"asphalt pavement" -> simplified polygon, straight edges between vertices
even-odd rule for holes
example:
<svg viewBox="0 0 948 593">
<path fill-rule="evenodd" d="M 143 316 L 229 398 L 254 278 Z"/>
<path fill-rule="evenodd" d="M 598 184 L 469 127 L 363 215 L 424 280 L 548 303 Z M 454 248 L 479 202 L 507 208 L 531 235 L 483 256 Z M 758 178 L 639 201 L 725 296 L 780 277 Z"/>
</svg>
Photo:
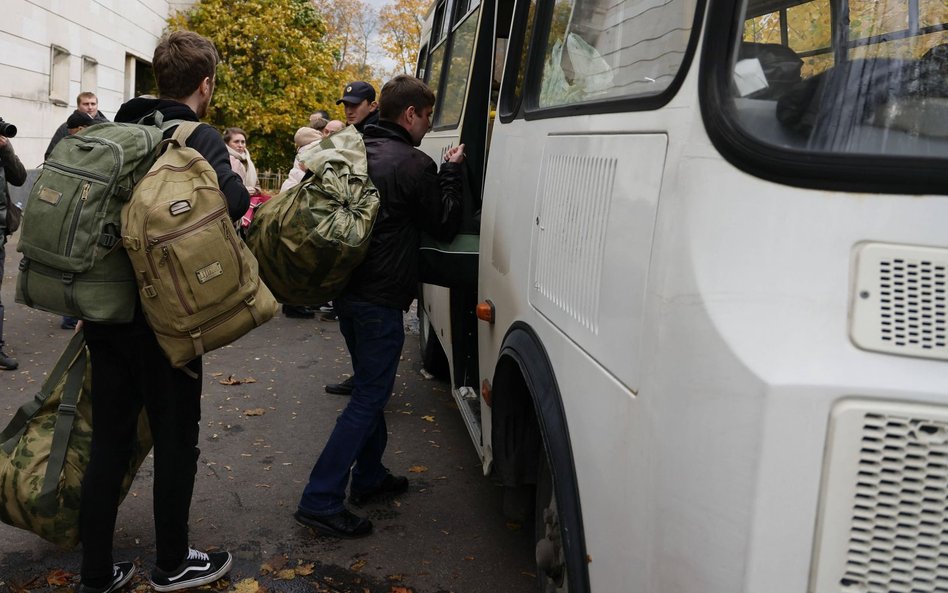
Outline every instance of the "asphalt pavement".
<svg viewBox="0 0 948 593">
<path fill-rule="evenodd" d="M 205 356 L 200 455 L 191 511 L 191 542 L 198 549 L 227 549 L 235 555 L 230 577 L 202 589 L 246 593 L 280 592 L 425 593 L 517 593 L 535 590 L 531 526 L 506 522 L 502 514 L 501 488 L 485 475 L 447 385 L 424 375 L 418 353 L 417 320 L 410 313 L 406 317 L 407 336 L 394 393 L 385 413 L 390 434 L 385 462 L 392 472 L 410 477 L 410 490 L 399 498 L 353 510 L 373 520 L 375 534 L 355 541 L 321 537 L 296 523 L 292 516 L 310 471 L 347 398 L 324 393 L 322 385 L 342 379 L 352 370 L 336 321 L 288 319 L 280 315 L 233 344 Z M 0 371 L 0 427 L 5 426 L 18 407 L 33 396 L 70 336 L 56 316 L 14 303 L 16 265 L 20 258 L 13 241 L 7 245 L 6 268 L 0 293 L 5 306 L 5 350 L 21 363 L 17 371 Z M 0 523 L 0 593 L 71 591 L 78 582 L 79 551 L 59 549 L 28 532 Z M 151 592 L 146 576 L 154 566 L 154 536 L 151 515 L 153 467 L 150 457 L 143 464 L 119 513 L 114 549 L 116 560 L 134 559 L 139 571 L 125 591 Z"/>
</svg>

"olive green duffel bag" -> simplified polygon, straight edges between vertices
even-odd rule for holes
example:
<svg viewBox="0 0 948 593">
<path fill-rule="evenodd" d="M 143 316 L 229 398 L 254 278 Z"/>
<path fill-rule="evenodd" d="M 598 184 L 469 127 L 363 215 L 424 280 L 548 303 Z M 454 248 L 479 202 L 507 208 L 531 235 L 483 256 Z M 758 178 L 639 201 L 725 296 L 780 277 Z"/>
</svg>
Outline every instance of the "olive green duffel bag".
<svg viewBox="0 0 948 593">
<path fill-rule="evenodd" d="M 361 136 L 352 125 L 326 138 L 300 158 L 310 171 L 301 183 L 264 203 L 257 209 L 247 234 L 247 245 L 257 258 L 260 276 L 280 303 L 297 305 L 316 305 L 330 301 L 343 290 L 352 272 L 364 259 L 368 249 L 370 236 L 379 208 L 379 194 L 369 178 L 366 152 Z"/>
<path fill-rule="evenodd" d="M 90 457 L 92 432 L 92 415 L 90 393 L 91 376 L 83 332 L 76 332 L 35 397 L 20 408 L 10 423 L 0 434 L 0 521 L 35 533 L 46 540 L 66 548 L 74 547 L 79 541 L 79 505 L 82 479 Z M 153 445 L 144 409 L 139 418 L 137 441 L 123 485 L 121 499 L 125 496 L 138 469 Z"/>
</svg>

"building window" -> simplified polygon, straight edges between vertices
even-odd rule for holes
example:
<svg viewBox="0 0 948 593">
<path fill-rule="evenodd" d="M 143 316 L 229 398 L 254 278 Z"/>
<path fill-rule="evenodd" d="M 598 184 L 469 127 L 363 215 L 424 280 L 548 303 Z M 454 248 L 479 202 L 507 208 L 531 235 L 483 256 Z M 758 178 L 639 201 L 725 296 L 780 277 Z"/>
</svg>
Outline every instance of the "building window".
<svg viewBox="0 0 948 593">
<path fill-rule="evenodd" d="M 98 64 L 97 60 L 88 56 L 82 56 L 82 65 L 81 80 L 80 84 L 81 88 L 81 92 L 97 92 L 98 87 L 97 78 L 97 70 Z"/>
<path fill-rule="evenodd" d="M 70 104 L 69 97 L 69 63 L 70 53 L 62 47 L 53 45 L 51 48 L 51 60 L 49 84 L 49 97 L 51 102 L 60 106 L 67 106 Z"/>
</svg>

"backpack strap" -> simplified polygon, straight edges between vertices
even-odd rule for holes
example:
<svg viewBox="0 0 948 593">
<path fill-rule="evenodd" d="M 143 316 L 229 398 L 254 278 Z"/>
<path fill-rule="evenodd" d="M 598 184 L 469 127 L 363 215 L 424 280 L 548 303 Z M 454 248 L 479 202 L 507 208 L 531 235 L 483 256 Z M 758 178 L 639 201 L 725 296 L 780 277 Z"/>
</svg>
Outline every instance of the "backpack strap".
<svg viewBox="0 0 948 593">
<path fill-rule="evenodd" d="M 56 497 L 76 414 L 76 407 L 85 376 L 87 355 L 84 338 L 81 332 L 77 332 L 70 343 L 77 341 L 81 346 L 73 362 L 67 371 L 66 380 L 56 418 L 51 446 L 45 475 L 43 481 L 43 487 L 37 499 L 39 504 L 50 496 Z"/>
<path fill-rule="evenodd" d="M 177 142 L 180 147 L 186 146 L 186 141 L 198 127 L 202 125 L 202 122 L 184 121 L 175 120 L 176 128 L 171 139 Z"/>
<path fill-rule="evenodd" d="M 85 341 L 82 331 L 75 333 L 34 398 L 19 408 L 12 420 L 0 434 L 0 442 L 4 451 L 9 454 L 15 447 L 20 435 L 28 423 L 51 395 L 65 374 L 74 367 L 79 366 L 73 364 L 81 353 L 83 360 L 82 368 L 84 374 Z"/>
</svg>

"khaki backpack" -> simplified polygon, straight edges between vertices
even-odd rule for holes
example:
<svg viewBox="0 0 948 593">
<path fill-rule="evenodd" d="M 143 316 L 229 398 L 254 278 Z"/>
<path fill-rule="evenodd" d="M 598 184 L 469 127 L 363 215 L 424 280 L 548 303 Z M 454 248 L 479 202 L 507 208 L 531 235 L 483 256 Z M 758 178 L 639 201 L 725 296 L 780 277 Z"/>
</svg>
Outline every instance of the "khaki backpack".
<svg viewBox="0 0 948 593">
<path fill-rule="evenodd" d="M 369 179 L 366 153 L 362 138 L 352 125 L 326 138 L 300 157 L 310 172 L 299 184 L 264 203 L 257 210 L 247 233 L 247 244 L 259 261 L 261 276 L 280 301 L 287 304 L 306 305 L 324 303 L 338 296 L 345 286 L 353 270 L 365 259 L 370 243 L 370 237 L 380 204 L 378 191 Z"/>
<path fill-rule="evenodd" d="M 135 189 L 131 200 L 123 207 L 121 220 L 124 245 L 132 263 L 145 316 L 160 345 L 174 367 L 181 367 L 202 354 L 230 343 L 273 317 L 279 305 L 258 275 L 257 261 L 237 235 L 214 170 L 201 154 L 186 145 L 187 139 L 201 123 L 184 122 L 178 125 L 165 150 Z"/>
<path fill-rule="evenodd" d="M 90 458 L 92 431 L 92 403 L 90 397 L 91 377 L 84 337 L 81 331 L 76 332 L 35 397 L 20 407 L 13 418 L 0 434 L 0 521 L 35 533 L 44 539 L 65 548 L 71 548 L 79 542 L 79 511 L 81 483 Z M 139 467 L 151 449 L 153 444 L 146 413 L 143 409 L 139 416 L 136 440 L 122 486 L 120 502 L 128 491 Z"/>
</svg>

